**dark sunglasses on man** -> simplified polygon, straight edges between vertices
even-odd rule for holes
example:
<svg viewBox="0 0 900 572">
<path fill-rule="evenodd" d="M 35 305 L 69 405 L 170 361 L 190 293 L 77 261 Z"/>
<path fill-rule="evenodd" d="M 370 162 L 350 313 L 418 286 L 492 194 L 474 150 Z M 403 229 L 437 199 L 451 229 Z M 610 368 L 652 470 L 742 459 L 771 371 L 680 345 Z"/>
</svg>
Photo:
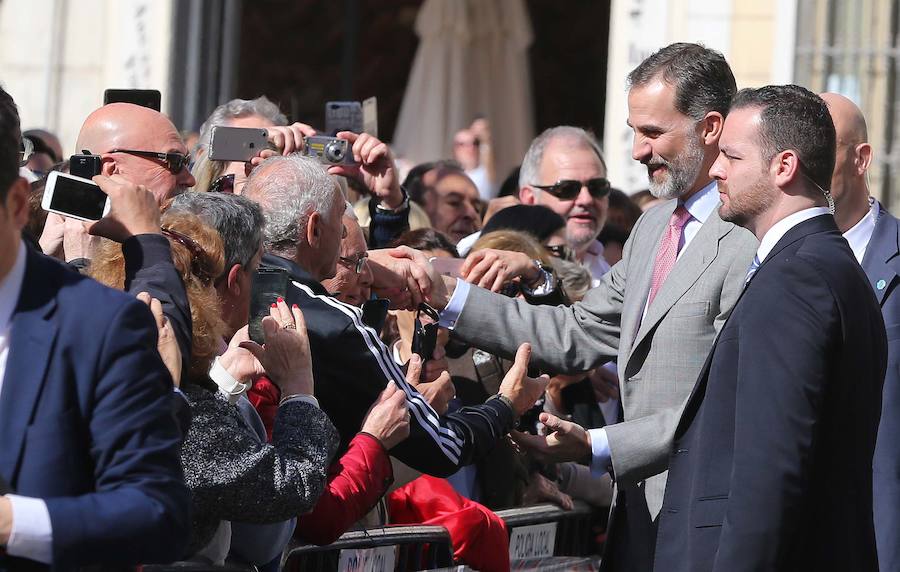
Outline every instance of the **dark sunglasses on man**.
<svg viewBox="0 0 900 572">
<path fill-rule="evenodd" d="M 177 175 L 185 168 L 190 160 L 190 156 L 172 152 L 159 152 L 138 150 L 126 149 L 114 149 L 108 153 L 124 153 L 160 161 L 164 163 L 170 172 Z"/>
<path fill-rule="evenodd" d="M 568 180 L 561 180 L 551 185 L 532 185 L 533 187 L 547 192 L 561 200 L 573 200 L 577 197 L 581 190 L 582 186 L 585 186 L 592 197 L 597 199 L 605 197 L 610 193 L 611 187 L 610 182 L 605 178 L 593 178 L 586 181 Z"/>
</svg>

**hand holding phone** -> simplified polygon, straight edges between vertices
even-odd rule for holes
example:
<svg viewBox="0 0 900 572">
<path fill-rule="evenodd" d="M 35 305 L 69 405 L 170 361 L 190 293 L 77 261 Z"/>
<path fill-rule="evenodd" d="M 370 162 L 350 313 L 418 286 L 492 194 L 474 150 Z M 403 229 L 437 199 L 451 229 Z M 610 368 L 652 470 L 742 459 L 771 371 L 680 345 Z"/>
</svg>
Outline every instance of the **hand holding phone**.
<svg viewBox="0 0 900 572">
<path fill-rule="evenodd" d="M 135 185 L 119 174 L 108 177 L 100 175 L 93 178 L 109 199 L 110 209 L 98 222 L 89 225 L 88 230 L 89 234 L 104 237 L 120 243 L 135 235 L 160 233 L 160 223 L 161 217 L 159 204 L 155 195 L 142 185 Z"/>
<path fill-rule="evenodd" d="M 110 201 L 108 196 L 97 184 L 90 180 L 56 171 L 49 173 L 41 205 L 43 209 L 71 218 L 91 222 L 99 220 L 110 211 Z"/>
<path fill-rule="evenodd" d="M 263 346 L 265 339 L 262 326 L 262 319 L 270 314 L 270 309 L 277 300 L 286 296 L 288 281 L 288 274 L 285 270 L 278 268 L 261 268 L 252 276 L 251 288 L 249 334 L 252 341 Z"/>
</svg>

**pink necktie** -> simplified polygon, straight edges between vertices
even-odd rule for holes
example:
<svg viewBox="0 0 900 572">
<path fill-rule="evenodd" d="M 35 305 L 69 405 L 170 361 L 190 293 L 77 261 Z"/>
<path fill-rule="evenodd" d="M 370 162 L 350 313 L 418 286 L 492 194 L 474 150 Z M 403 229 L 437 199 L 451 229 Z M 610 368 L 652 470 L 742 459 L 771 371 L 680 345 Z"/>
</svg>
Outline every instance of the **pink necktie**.
<svg viewBox="0 0 900 572">
<path fill-rule="evenodd" d="M 678 206 L 671 216 L 669 223 L 660 243 L 656 256 L 648 303 L 648 307 L 663 284 L 674 265 L 677 259 L 679 246 L 684 226 L 691 217 L 690 213 L 682 206 Z"/>
</svg>

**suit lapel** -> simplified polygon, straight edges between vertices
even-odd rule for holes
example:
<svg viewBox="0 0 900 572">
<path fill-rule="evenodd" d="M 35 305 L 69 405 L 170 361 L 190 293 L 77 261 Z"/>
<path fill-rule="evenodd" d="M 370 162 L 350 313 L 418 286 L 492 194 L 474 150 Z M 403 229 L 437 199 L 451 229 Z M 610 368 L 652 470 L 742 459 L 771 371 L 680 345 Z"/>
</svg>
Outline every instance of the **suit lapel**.
<svg viewBox="0 0 900 572">
<path fill-rule="evenodd" d="M 900 271 L 900 226 L 897 219 L 880 206 L 878 218 L 863 259 L 862 266 L 871 284 L 879 303 L 883 303 L 887 293 L 896 285 Z"/>
<path fill-rule="evenodd" d="M 632 349 L 638 346 L 647 335 L 675 304 L 696 282 L 716 257 L 718 253 L 720 240 L 732 230 L 734 226 L 721 220 L 716 212 L 712 212 L 670 272 L 640 324 Z"/>
<path fill-rule="evenodd" d="M 43 384 L 51 350 L 56 339 L 57 325 L 48 319 L 57 303 L 47 283 L 47 276 L 42 276 L 38 267 L 41 262 L 38 255 L 28 249 L 25 276 L 20 296 L 11 320 L 10 342 L 2 389 L 0 393 L 0 444 L 0 474 L 8 482 L 13 484 L 24 443 L 25 432 L 31 421 Z"/>
</svg>

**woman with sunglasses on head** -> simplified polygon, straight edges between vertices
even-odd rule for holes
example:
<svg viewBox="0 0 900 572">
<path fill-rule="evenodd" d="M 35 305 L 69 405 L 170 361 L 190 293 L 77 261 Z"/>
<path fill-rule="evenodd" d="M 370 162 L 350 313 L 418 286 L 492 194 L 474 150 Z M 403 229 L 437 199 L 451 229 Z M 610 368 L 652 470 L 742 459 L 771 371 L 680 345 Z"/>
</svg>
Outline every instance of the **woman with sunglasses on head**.
<svg viewBox="0 0 900 572">
<path fill-rule="evenodd" d="M 281 524 L 287 533 L 273 534 L 270 554 L 279 554 L 293 529 L 292 518 L 311 509 L 321 493 L 325 482 L 325 470 L 337 447 L 337 431 L 315 402 L 309 348 L 302 312 L 279 301 L 263 321 L 265 345 L 235 340 L 225 353 L 219 358 L 223 327 L 212 279 L 222 273 L 224 256 L 220 236 L 193 215 L 168 213 L 162 217 L 162 232 L 170 241 L 175 264 L 184 281 L 191 308 L 193 331 L 190 360 L 179 386 L 193 416 L 181 451 L 186 482 L 192 491 L 192 534 L 186 559 L 222 565 L 231 547 L 230 521 Z M 236 404 L 245 380 L 264 375 L 280 386 L 282 392 L 271 445 L 247 424 Z M 124 263 L 119 244 L 105 242 L 98 248 L 90 273 L 106 285 L 121 288 L 124 284 Z"/>
</svg>

